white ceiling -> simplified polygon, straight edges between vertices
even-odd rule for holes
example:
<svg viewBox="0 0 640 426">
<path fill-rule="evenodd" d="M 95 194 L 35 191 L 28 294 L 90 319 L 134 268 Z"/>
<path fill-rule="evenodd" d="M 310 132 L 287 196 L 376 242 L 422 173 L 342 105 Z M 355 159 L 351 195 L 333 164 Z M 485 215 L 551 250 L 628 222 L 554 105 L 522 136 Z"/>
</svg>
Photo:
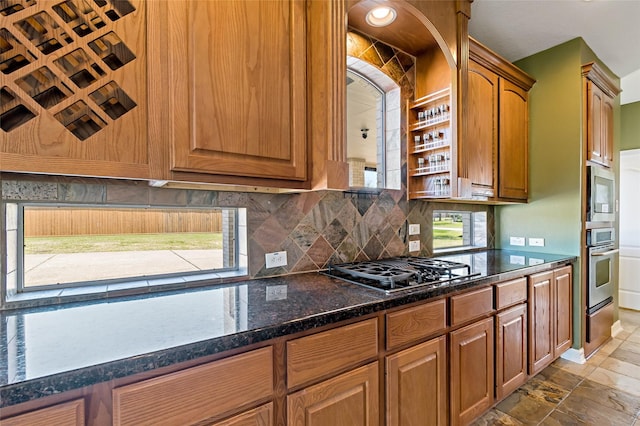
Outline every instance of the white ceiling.
<svg viewBox="0 0 640 426">
<path fill-rule="evenodd" d="M 582 37 L 587 44 L 596 54 L 621 80 L 622 93 L 621 98 L 622 104 L 640 101 L 640 0 L 475 0 L 472 4 L 472 11 L 469 32 L 476 39 L 510 61 L 515 61 L 555 46 L 577 37 Z"/>
</svg>

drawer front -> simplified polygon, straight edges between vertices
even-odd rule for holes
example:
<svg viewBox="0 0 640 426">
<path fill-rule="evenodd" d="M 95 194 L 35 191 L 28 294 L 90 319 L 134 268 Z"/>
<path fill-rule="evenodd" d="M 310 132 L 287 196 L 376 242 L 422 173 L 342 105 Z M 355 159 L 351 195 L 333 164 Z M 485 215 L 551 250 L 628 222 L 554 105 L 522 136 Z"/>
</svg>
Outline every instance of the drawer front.
<svg viewBox="0 0 640 426">
<path fill-rule="evenodd" d="M 81 399 L 64 403 L 41 409 L 6 419 L 1 419 L 0 424 L 3 426 L 31 426 L 72 425 L 80 426 L 85 424 L 85 420 L 84 416 L 85 412 L 84 400 Z"/>
<path fill-rule="evenodd" d="M 377 318 L 333 329 L 287 342 L 286 348 L 287 358 L 287 383 L 290 388 L 310 382 L 316 379 L 347 368 L 376 357 L 378 353 L 378 335 Z"/>
<path fill-rule="evenodd" d="M 167 375 L 114 389 L 113 394 L 113 425 L 124 425 L 192 424 L 209 418 L 227 413 L 231 414 L 235 409 L 270 397 L 273 393 L 273 352 L 271 347 L 266 347 Z"/>
<path fill-rule="evenodd" d="M 446 328 L 446 298 L 438 301 L 418 306 L 387 314 L 386 317 L 386 343 L 387 349 L 392 349 L 424 338 L 442 331 Z"/>
<path fill-rule="evenodd" d="M 496 309 L 500 310 L 509 306 L 526 301 L 527 295 L 527 281 L 526 277 L 515 280 L 501 283 L 495 285 Z"/>
<path fill-rule="evenodd" d="M 467 293 L 451 297 L 451 325 L 453 326 L 464 323 L 475 318 L 480 317 L 493 311 L 493 288 L 490 286 L 485 288 Z"/>
</svg>

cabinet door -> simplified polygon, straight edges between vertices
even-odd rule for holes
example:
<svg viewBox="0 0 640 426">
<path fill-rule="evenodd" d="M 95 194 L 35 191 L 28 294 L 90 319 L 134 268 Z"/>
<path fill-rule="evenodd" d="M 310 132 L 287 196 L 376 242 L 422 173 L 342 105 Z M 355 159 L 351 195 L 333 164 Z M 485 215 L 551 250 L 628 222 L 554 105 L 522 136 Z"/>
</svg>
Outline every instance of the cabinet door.
<svg viewBox="0 0 640 426">
<path fill-rule="evenodd" d="M 172 170 L 222 175 L 295 180 L 306 180 L 306 127 L 305 79 L 306 71 L 305 2 L 278 0 L 252 2 L 227 0 L 191 1 L 168 1 L 169 31 L 169 80 L 172 87 L 171 113 L 172 125 Z"/>
<path fill-rule="evenodd" d="M 500 98 L 499 107 L 499 169 L 498 173 L 499 179 L 499 197 L 504 198 L 526 200 L 528 195 L 528 94 L 525 90 L 502 78 L 499 82 L 499 94 Z"/>
<path fill-rule="evenodd" d="M 597 163 L 606 164 L 605 142 L 603 139 L 603 132 L 602 125 L 604 121 L 602 113 L 604 100 L 606 96 L 602 90 L 592 82 L 587 80 L 587 157 L 588 159 Z"/>
<path fill-rule="evenodd" d="M 471 181 L 473 194 L 492 197 L 496 194 L 497 170 L 498 122 L 498 76 L 475 62 L 470 60 L 469 65 L 467 98 L 468 104 L 467 139 L 461 147 L 461 153 L 462 161 L 466 164 L 467 176 Z"/>
<path fill-rule="evenodd" d="M 222 421 L 213 423 L 211 426 L 270 426 L 274 424 L 273 419 L 273 403 L 269 403 L 242 413 Z"/>
<path fill-rule="evenodd" d="M 431 425 L 447 425 L 447 417 L 446 358 L 446 337 L 442 336 L 387 357 L 386 362 L 386 410 L 387 426 L 424 424 Z"/>
<path fill-rule="evenodd" d="M 602 126 L 605 121 L 603 115 L 603 105 L 606 94 L 592 82 L 587 79 L 587 141 L 588 159 L 601 164 L 606 164 L 606 142 L 603 138 L 603 130 Z"/>
<path fill-rule="evenodd" d="M 496 317 L 496 396 L 498 400 L 502 399 L 526 382 L 527 376 L 527 308 L 526 304 L 520 304 L 500 313 Z"/>
<path fill-rule="evenodd" d="M 556 305 L 555 313 L 554 346 L 555 359 L 565 351 L 571 347 L 572 341 L 572 270 L 571 266 L 567 266 L 554 271 L 554 293 Z"/>
<path fill-rule="evenodd" d="M 608 166 L 612 166 L 614 162 L 613 135 L 613 100 L 608 96 L 604 96 L 602 104 L 602 122 L 601 126 L 602 134 L 602 144 L 604 164 Z"/>
<path fill-rule="evenodd" d="M 529 334 L 529 374 L 533 375 L 539 372 L 552 361 L 554 354 L 553 334 L 554 317 L 553 313 L 554 301 L 553 280 L 554 282 L 553 271 L 531 275 L 529 278 Z"/>
<path fill-rule="evenodd" d="M 83 0 L 53 1 L 24 1 L 1 2 L 4 9 L 0 17 L 0 60 L 2 71 L 0 78 L 0 170 L 55 174 L 139 178 L 149 178 L 149 152 L 147 142 L 147 35 L 146 2 L 141 0 L 87 2 Z"/>
<path fill-rule="evenodd" d="M 378 363 L 375 362 L 343 374 L 292 394 L 287 397 L 287 424 L 299 426 L 325 425 L 340 426 L 374 426 L 379 424 L 379 398 L 378 375 Z"/>
<path fill-rule="evenodd" d="M 450 396 L 451 424 L 455 425 L 462 424 L 468 424 L 491 406 L 494 400 L 494 349 L 493 318 L 488 318 L 450 333 L 451 345 L 451 385 Z"/>
</svg>

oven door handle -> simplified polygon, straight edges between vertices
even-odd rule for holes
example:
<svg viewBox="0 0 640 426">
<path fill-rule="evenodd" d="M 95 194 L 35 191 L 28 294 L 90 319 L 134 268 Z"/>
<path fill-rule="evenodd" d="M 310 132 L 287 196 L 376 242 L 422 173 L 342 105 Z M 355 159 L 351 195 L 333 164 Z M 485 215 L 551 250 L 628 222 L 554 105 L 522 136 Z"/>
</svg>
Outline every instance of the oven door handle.
<svg viewBox="0 0 640 426">
<path fill-rule="evenodd" d="M 619 252 L 619 249 L 612 249 L 614 250 L 610 250 L 603 252 L 597 252 L 591 253 L 591 256 L 607 256 L 612 255 Z"/>
</svg>

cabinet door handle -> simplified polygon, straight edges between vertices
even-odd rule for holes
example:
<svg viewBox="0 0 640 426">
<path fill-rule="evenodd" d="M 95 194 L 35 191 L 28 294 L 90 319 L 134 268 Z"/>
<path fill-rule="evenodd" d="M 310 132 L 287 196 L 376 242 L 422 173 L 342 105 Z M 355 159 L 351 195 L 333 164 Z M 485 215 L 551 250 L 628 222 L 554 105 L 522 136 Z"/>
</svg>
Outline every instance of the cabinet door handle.
<svg viewBox="0 0 640 426">
<path fill-rule="evenodd" d="M 614 254 L 619 252 L 619 249 L 615 249 L 604 252 L 601 252 L 591 253 L 591 256 L 606 256 Z"/>
</svg>

